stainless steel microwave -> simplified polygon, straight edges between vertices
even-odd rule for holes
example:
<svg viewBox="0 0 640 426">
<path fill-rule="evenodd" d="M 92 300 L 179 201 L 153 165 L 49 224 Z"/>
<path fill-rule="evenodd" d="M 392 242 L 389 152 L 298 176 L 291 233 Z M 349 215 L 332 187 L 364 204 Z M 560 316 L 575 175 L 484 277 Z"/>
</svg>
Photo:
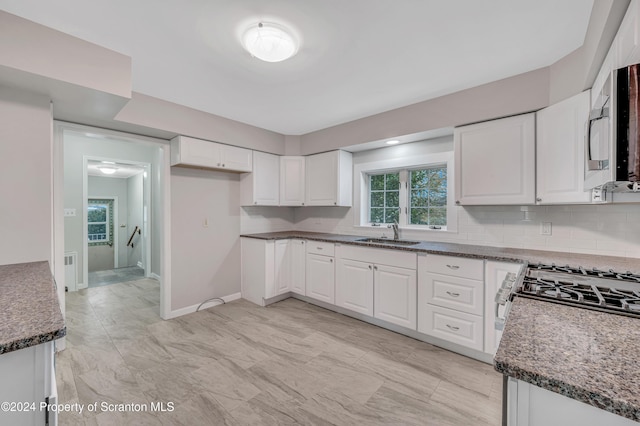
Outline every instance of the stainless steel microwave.
<svg viewBox="0 0 640 426">
<path fill-rule="evenodd" d="M 615 70 L 610 74 L 601 91 L 596 96 L 586 125 L 587 129 L 585 141 L 585 189 L 601 188 L 614 192 L 640 192 L 640 63 Z"/>
</svg>

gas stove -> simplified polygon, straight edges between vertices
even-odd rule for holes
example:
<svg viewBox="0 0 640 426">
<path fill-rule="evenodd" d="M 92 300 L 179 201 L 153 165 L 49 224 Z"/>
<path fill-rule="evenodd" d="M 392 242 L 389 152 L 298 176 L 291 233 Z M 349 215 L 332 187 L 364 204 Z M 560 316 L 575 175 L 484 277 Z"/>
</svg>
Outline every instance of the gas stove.
<svg viewBox="0 0 640 426">
<path fill-rule="evenodd" d="M 512 296 L 517 296 L 545 300 L 568 305 L 636 317 L 640 317 L 640 275 L 629 272 L 618 272 L 611 270 L 586 269 L 581 267 L 575 267 L 539 264 L 529 266 L 521 281 L 514 285 Z"/>
</svg>

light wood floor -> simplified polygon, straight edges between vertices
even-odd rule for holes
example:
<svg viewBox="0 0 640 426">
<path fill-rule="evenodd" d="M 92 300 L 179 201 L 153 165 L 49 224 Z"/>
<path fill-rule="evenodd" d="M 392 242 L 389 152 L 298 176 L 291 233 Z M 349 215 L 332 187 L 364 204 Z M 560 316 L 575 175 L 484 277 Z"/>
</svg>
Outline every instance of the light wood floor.
<svg viewBox="0 0 640 426">
<path fill-rule="evenodd" d="M 106 412 L 62 413 L 59 417 L 61 426 L 78 424 L 99 425 L 294 425 L 500 425 L 501 377 L 491 366 L 294 299 L 289 299 L 265 308 L 240 300 L 168 321 L 161 320 L 158 315 L 159 291 L 157 281 L 140 280 L 67 294 L 67 349 L 57 355 L 57 375 L 60 403 L 128 403 L 174 402 L 174 412 Z"/>
</svg>

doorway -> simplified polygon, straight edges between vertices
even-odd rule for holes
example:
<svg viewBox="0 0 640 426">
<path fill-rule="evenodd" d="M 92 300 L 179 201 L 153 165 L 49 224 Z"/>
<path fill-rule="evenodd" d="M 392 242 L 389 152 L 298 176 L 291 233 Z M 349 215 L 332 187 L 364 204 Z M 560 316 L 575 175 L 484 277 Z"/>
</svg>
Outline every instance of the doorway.
<svg viewBox="0 0 640 426">
<path fill-rule="evenodd" d="M 85 285 L 78 288 L 96 287 L 135 280 L 151 276 L 151 252 L 149 245 L 153 237 L 150 233 L 151 192 L 150 187 L 151 164 L 123 159 L 84 156 L 83 160 L 85 164 L 83 179 L 85 183 L 87 197 L 84 201 L 83 210 L 86 214 L 84 230 L 87 234 L 84 239 L 83 276 Z"/>
<path fill-rule="evenodd" d="M 72 292 L 89 286 L 89 221 L 88 212 L 90 200 L 112 200 L 113 213 L 108 215 L 109 204 L 102 207 L 101 214 L 92 216 L 92 225 L 106 225 L 101 227 L 92 227 L 93 241 L 100 241 L 110 249 L 109 244 L 113 245 L 113 271 L 127 267 L 134 251 L 139 252 L 139 258 L 134 263 L 137 270 L 139 261 L 143 276 L 157 280 L 159 288 L 159 316 L 166 319 L 170 313 L 170 154 L 168 141 L 142 136 L 70 123 L 54 121 L 53 202 L 54 206 L 53 227 L 54 275 L 58 285 L 59 297 L 63 314 L 65 313 L 65 288 Z M 139 209 L 142 218 L 138 220 L 130 219 L 128 213 L 119 213 L 126 196 L 111 192 L 95 193 L 89 183 L 88 165 L 91 161 L 96 165 L 107 165 L 111 162 L 119 166 L 141 168 L 140 179 L 147 181 L 142 190 L 144 200 Z M 114 221 L 111 239 L 104 235 L 97 235 L 110 221 Z M 123 244 L 130 243 L 129 252 L 120 250 Z"/>
</svg>

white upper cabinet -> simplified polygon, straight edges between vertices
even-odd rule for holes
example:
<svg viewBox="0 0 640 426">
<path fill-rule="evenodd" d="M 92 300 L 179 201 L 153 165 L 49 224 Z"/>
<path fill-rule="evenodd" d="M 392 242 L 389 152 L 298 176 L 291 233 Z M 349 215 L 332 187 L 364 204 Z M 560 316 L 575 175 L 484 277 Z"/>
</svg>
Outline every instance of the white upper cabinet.
<svg viewBox="0 0 640 426">
<path fill-rule="evenodd" d="M 533 204 L 535 200 L 535 113 L 520 115 L 459 127 L 454 130 L 455 171 L 455 185 L 456 205 L 486 205 Z"/>
<path fill-rule="evenodd" d="M 280 205 L 287 206 L 303 206 L 305 203 L 305 157 L 299 156 L 284 156 L 280 158 Z"/>
<path fill-rule="evenodd" d="M 183 136 L 177 136 L 171 140 L 171 166 L 187 166 L 217 169 L 234 172 L 252 172 L 252 152 L 251 150 Z"/>
<path fill-rule="evenodd" d="M 590 92 L 586 91 L 537 112 L 536 121 L 537 130 L 536 153 L 537 162 L 536 185 L 536 203 L 543 204 L 590 203 L 592 194 L 584 189 L 585 124 L 588 118 L 590 107 Z"/>
<path fill-rule="evenodd" d="M 276 155 L 255 151 L 253 151 L 253 172 L 243 175 L 241 179 L 241 189 L 242 205 L 247 206 L 251 205 L 270 206 L 279 205 L 279 187 L 280 157 Z"/>
<path fill-rule="evenodd" d="M 343 151 L 332 151 L 326 153 L 311 155 L 306 157 L 306 184 L 305 205 L 310 206 L 352 206 L 352 157 L 351 153 Z"/>
</svg>

